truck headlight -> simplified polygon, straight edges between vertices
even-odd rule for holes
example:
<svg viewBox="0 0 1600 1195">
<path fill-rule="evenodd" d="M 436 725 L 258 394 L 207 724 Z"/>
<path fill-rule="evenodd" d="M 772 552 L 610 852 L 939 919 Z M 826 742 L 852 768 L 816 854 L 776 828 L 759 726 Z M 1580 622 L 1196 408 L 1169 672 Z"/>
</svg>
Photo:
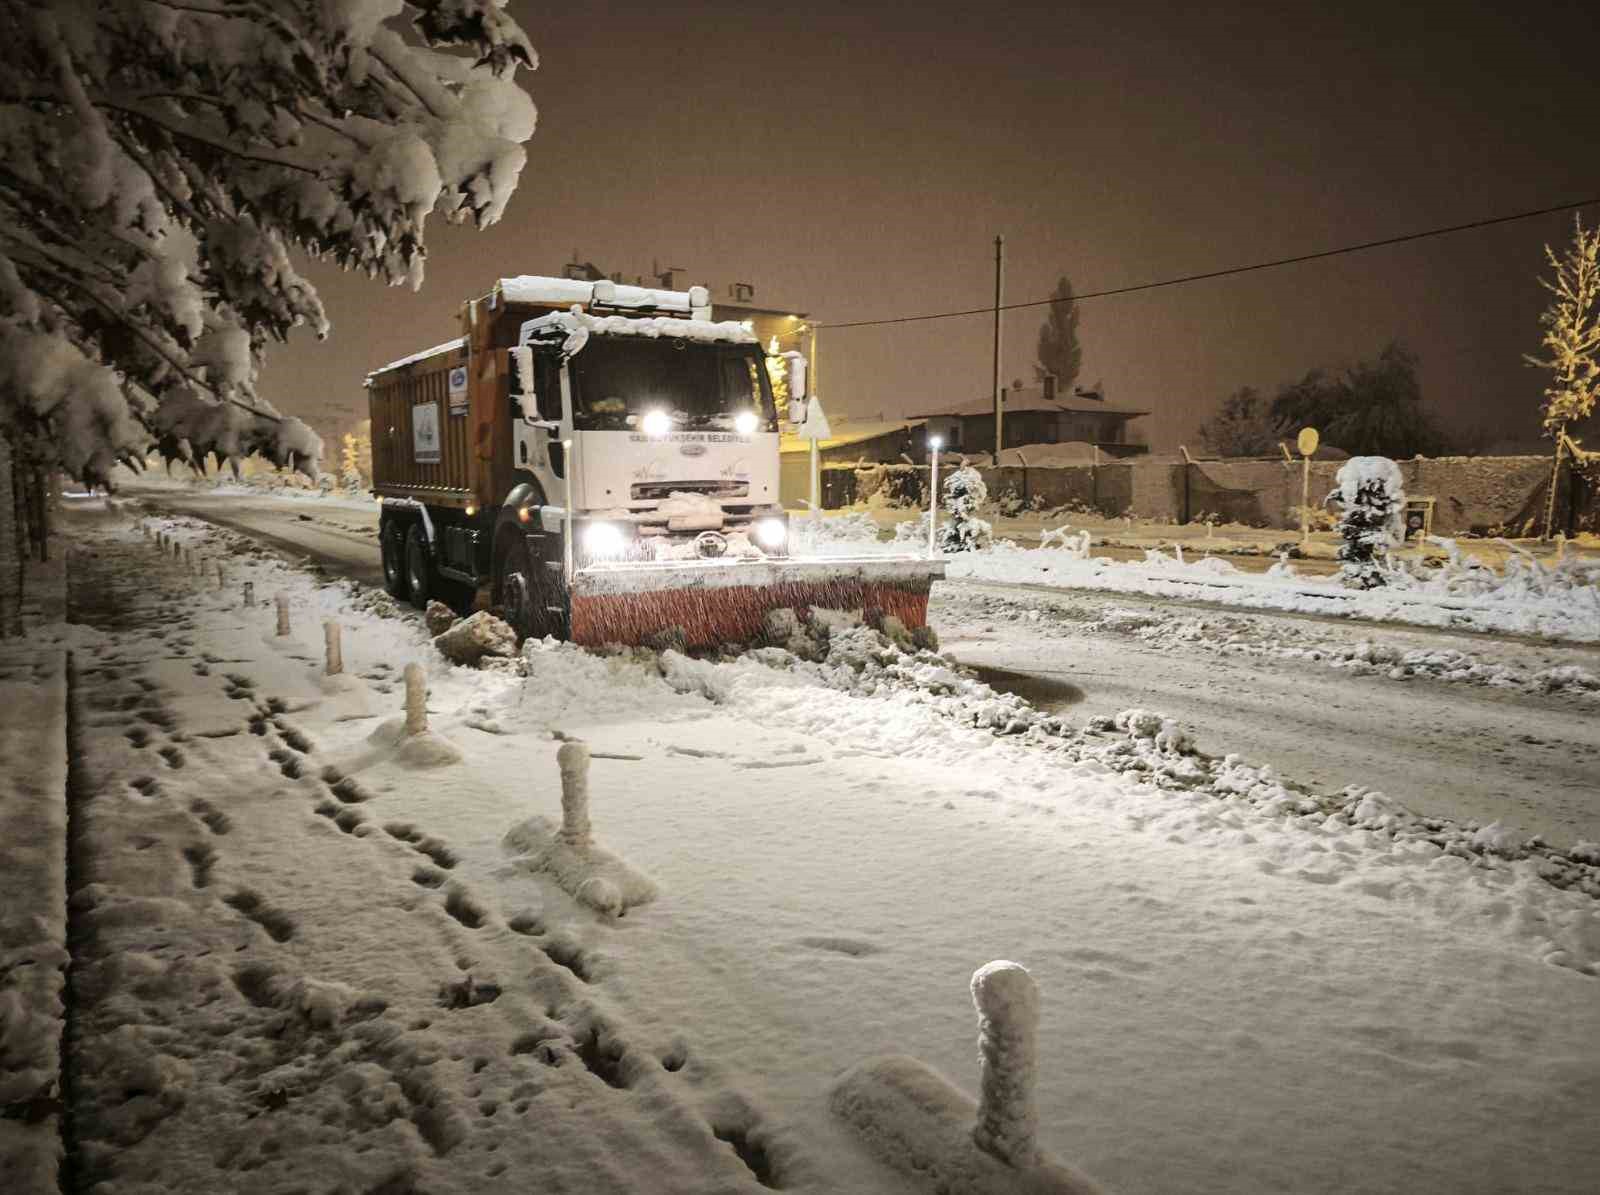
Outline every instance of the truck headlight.
<svg viewBox="0 0 1600 1195">
<path fill-rule="evenodd" d="M 658 409 L 654 409 L 645 413 L 642 417 L 640 423 L 641 430 L 648 436 L 655 438 L 664 437 L 670 433 L 672 426 L 671 416 L 665 411 Z"/>
<path fill-rule="evenodd" d="M 735 416 L 734 424 L 737 434 L 748 435 L 755 433 L 759 424 L 759 419 L 755 413 L 748 411 L 742 411 Z"/>
<path fill-rule="evenodd" d="M 625 545 L 625 538 L 620 528 L 613 524 L 604 522 L 590 523 L 584 530 L 582 543 L 586 554 L 594 558 L 615 558 L 623 553 Z"/>
<path fill-rule="evenodd" d="M 769 548 L 780 548 L 787 540 L 787 525 L 784 520 L 770 518 L 759 521 L 755 527 L 755 535 L 758 542 L 761 546 Z"/>
</svg>

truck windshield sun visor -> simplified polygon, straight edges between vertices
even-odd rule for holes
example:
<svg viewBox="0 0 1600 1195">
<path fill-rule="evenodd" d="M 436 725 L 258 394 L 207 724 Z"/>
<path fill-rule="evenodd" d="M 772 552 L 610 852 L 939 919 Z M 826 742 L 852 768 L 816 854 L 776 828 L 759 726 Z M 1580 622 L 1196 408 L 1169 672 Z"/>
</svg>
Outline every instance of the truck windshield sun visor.
<svg viewBox="0 0 1600 1195">
<path fill-rule="evenodd" d="M 702 343 L 674 339 L 594 337 L 570 363 L 575 428 L 582 430 L 639 430 L 645 413 L 660 410 L 671 417 L 674 430 L 735 431 L 739 415 L 754 412 L 758 419 L 756 431 L 775 431 L 776 413 L 762 353 L 753 345 Z"/>
</svg>

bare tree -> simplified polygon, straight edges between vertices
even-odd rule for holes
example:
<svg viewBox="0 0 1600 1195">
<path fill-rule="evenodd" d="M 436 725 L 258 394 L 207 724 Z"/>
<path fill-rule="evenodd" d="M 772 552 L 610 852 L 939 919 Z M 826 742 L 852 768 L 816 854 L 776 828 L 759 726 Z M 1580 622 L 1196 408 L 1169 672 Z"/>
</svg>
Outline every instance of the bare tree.
<svg viewBox="0 0 1600 1195">
<path fill-rule="evenodd" d="M 1546 506 L 1544 532 L 1547 539 L 1553 532 L 1559 476 L 1569 427 L 1593 413 L 1600 393 L 1600 228 L 1585 231 L 1579 215 L 1575 215 L 1573 241 L 1559 257 L 1547 244 L 1545 255 L 1554 272 L 1554 280 L 1540 279 L 1541 285 L 1555 297 L 1540 318 L 1545 356 L 1525 355 L 1526 363 L 1550 371 L 1551 381 L 1544 391 L 1543 428 L 1555 441 L 1554 460 Z"/>
</svg>

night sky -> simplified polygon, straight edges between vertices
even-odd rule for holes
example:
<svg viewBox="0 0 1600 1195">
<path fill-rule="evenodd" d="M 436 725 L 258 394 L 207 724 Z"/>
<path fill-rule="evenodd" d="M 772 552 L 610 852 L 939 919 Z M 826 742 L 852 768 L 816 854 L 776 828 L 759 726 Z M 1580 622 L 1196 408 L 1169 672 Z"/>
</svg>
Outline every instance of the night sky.
<svg viewBox="0 0 1600 1195">
<path fill-rule="evenodd" d="M 528 166 L 503 222 L 484 233 L 430 222 L 428 280 L 419 294 L 312 266 L 335 329 L 324 345 L 306 335 L 270 353 L 262 391 L 290 413 L 362 412 L 365 370 L 456 334 L 453 311 L 504 273 L 559 273 L 572 254 L 629 277 L 668 264 L 722 290 L 733 280 L 755 283 L 757 303 L 806 311 L 824 323 L 981 306 L 992 300 L 993 235 L 1007 236 L 1007 301 L 1044 298 L 1063 272 L 1084 292 L 1312 251 L 1600 194 L 1600 89 L 1592 70 L 1597 18 L 1589 4 L 1158 4 L 1130 2 L 1052 5 L 811 3 L 783 6 L 618 2 L 512 5 L 543 61 L 522 79 L 541 111 Z M 1173 449 L 1228 392 L 1246 383 L 1267 389 L 1310 368 L 1371 355 L 1397 336 L 1421 354 L 1426 401 L 1453 426 L 1533 440 L 1542 375 L 1520 363 L 1537 346 L 1543 245 L 1568 239 L 1570 213 L 1229 279 L 1082 304 L 1083 384 L 1103 378 L 1108 399 L 1154 412 L 1140 423 L 1156 449 Z M 991 320 L 981 317 L 820 334 L 821 395 L 830 412 L 891 415 L 989 393 Z M 1007 314 L 1004 377 L 1031 379 L 1041 309 Z"/>
</svg>

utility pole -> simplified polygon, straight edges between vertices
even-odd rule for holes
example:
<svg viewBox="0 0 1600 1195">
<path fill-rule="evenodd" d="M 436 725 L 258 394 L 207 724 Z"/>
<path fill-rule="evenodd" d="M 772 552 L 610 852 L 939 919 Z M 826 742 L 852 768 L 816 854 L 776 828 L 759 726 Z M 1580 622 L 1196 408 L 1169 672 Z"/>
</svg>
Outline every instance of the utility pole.
<svg viewBox="0 0 1600 1195">
<path fill-rule="evenodd" d="M 994 465 L 998 468 L 1003 444 L 1002 426 L 1003 420 L 1003 393 L 1001 375 L 1003 278 L 1004 279 L 1003 234 L 995 237 L 995 289 L 994 312 L 993 355 L 994 445 Z"/>
<path fill-rule="evenodd" d="M 817 438 L 813 436 L 810 441 L 808 461 L 809 487 L 812 523 L 814 527 L 820 518 L 820 452 Z M 818 401 L 819 394 L 817 366 L 817 327 L 813 320 L 810 330 L 810 356 L 807 373 L 807 403 L 808 419 L 812 403 Z"/>
</svg>

